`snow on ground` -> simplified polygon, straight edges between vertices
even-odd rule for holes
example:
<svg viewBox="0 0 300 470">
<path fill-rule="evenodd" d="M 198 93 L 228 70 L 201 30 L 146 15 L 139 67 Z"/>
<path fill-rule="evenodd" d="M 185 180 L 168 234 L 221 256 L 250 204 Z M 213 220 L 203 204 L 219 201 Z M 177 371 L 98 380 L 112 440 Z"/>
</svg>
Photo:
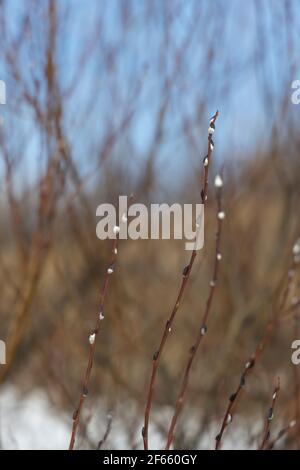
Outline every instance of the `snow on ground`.
<svg viewBox="0 0 300 470">
<path fill-rule="evenodd" d="M 52 449 L 68 449 L 71 426 L 71 416 L 63 413 L 54 407 L 50 402 L 45 392 L 40 390 L 35 390 L 25 395 L 21 394 L 14 386 L 7 386 L 0 391 L 0 448 L 5 449 L 33 450 Z M 247 427 L 237 418 L 237 422 L 223 438 L 224 449 L 245 449 L 249 448 Z M 111 433 L 107 442 L 107 448 L 114 449 L 126 449 L 130 448 L 127 438 L 128 432 L 115 409 Z M 93 405 L 92 418 L 89 423 L 89 436 L 96 445 L 103 435 L 106 424 L 106 414 L 105 407 Z M 202 438 L 197 447 L 201 449 L 213 449 L 214 440 L 218 430 L 219 423 L 213 423 Z M 161 449 L 165 440 L 157 431 L 157 428 L 151 425 L 149 431 L 152 449 Z M 159 411 L 159 419 L 165 423 L 169 421 L 172 412 L 171 408 Z M 142 448 L 141 432 L 142 422 L 137 425 L 135 438 L 138 448 Z M 190 417 L 190 423 L 187 429 L 193 434 L 196 422 Z M 257 427 L 254 435 L 259 435 L 260 431 Z M 134 407 L 132 407 L 131 413 L 134 413 Z M 129 403 L 125 408 L 130 409 Z M 87 447 L 80 444 L 80 448 Z M 251 447 L 255 446 L 255 440 Z"/>
<path fill-rule="evenodd" d="M 37 449 L 66 449 L 68 445 L 68 440 L 70 429 L 65 418 L 60 415 L 58 411 L 54 409 L 47 398 L 46 394 L 41 391 L 34 391 L 24 397 L 13 387 L 6 387 L 0 394 L 0 425 L 1 447 L 4 449 L 18 449 L 22 450 Z"/>
</svg>

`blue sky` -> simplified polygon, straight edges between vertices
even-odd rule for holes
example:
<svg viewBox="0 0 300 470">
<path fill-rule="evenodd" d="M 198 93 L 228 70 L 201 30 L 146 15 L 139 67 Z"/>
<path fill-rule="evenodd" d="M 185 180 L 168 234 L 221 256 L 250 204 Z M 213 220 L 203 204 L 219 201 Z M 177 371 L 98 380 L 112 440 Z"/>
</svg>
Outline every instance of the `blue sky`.
<svg viewBox="0 0 300 470">
<path fill-rule="evenodd" d="M 185 169 L 189 150 L 182 133 L 182 115 L 186 117 L 197 146 L 195 152 L 205 152 L 205 134 L 209 116 L 219 109 L 220 113 L 216 135 L 216 158 L 220 160 L 227 158 L 242 159 L 269 145 L 272 126 L 278 118 L 283 96 L 290 93 L 291 82 L 299 77 L 297 65 L 298 50 L 297 31 L 299 24 L 296 1 L 291 1 L 287 9 L 285 2 L 263 0 L 244 2 L 237 0 L 188 0 L 184 1 L 166 0 L 139 1 L 135 0 L 59 0 L 57 4 L 59 31 L 56 48 L 57 71 L 61 90 L 66 90 L 71 83 L 75 83 L 73 94 L 65 100 L 65 127 L 76 160 L 84 172 L 93 169 L 102 140 L 111 126 L 118 128 L 130 103 L 134 106 L 135 114 L 128 128 L 114 150 L 124 161 L 132 151 L 137 167 L 146 157 L 152 142 L 166 78 L 170 80 L 167 110 L 163 128 L 163 137 L 157 161 L 158 167 L 167 168 L 169 175 Z M 0 62 L 0 78 L 7 81 L 6 127 L 17 129 L 26 141 L 23 175 L 27 177 L 41 160 L 41 141 L 31 112 L 25 104 L 17 114 L 15 106 L 20 91 L 11 76 L 11 72 L 3 58 Z M 21 44 L 17 57 L 24 81 L 31 89 L 33 77 L 39 77 L 43 70 L 42 61 L 47 35 L 42 13 L 47 4 L 46 0 L 37 3 L 38 9 L 30 11 L 32 33 L 27 42 Z M 10 0 L 5 14 L 10 40 L 17 36 L 29 3 L 21 0 Z M 174 51 L 180 51 L 182 44 L 187 44 L 181 57 L 179 71 L 175 71 Z M 289 100 L 287 107 L 288 116 L 297 118 L 298 110 Z M 116 55 L 111 70 L 107 70 L 107 50 Z M 171 25 L 167 35 L 164 28 L 166 11 L 171 12 Z M 128 26 L 124 29 L 121 22 L 127 5 L 129 9 Z M 205 63 L 210 46 L 213 50 L 213 56 L 209 70 Z M 141 76 L 145 76 L 143 87 L 137 99 L 135 94 Z M 86 49 L 88 58 L 80 65 L 80 58 Z"/>
</svg>

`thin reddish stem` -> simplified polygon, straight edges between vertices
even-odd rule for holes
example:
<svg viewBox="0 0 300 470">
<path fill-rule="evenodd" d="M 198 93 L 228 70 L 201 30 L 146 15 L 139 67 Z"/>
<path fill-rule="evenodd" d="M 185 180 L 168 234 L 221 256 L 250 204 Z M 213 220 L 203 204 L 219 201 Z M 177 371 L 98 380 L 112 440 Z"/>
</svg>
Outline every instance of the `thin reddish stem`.
<svg viewBox="0 0 300 470">
<path fill-rule="evenodd" d="M 157 373 L 161 356 L 168 338 L 170 331 L 180 305 L 184 292 L 188 283 L 197 253 L 197 251 L 193 249 L 189 263 L 184 270 L 182 282 L 173 308 L 170 316 L 166 323 L 160 343 L 157 351 L 153 354 L 152 369 L 148 391 L 144 417 L 144 425 L 142 431 L 143 441 L 145 450 L 148 450 L 148 439 L 149 419 L 155 391 Z M 213 142 L 211 133 L 208 134 L 208 150 L 207 155 L 204 159 L 204 178 L 203 187 L 201 194 L 202 204 L 205 206 L 207 200 L 209 168 L 214 143 Z M 210 127 L 214 130 L 215 126 L 215 122 L 218 116 L 218 110 L 210 121 Z"/>
<path fill-rule="evenodd" d="M 205 311 L 200 323 L 200 327 L 195 342 L 191 348 L 190 347 L 189 355 L 184 373 L 183 379 L 176 403 L 174 414 L 172 418 L 168 433 L 166 448 L 168 451 L 174 439 L 174 434 L 176 425 L 184 404 L 184 397 L 188 387 L 190 372 L 201 342 L 207 331 L 207 324 L 210 313 L 216 286 L 218 278 L 220 259 L 221 234 L 222 232 L 223 218 L 219 218 L 219 214 L 222 214 L 222 192 L 221 188 L 218 188 L 217 195 L 217 228 L 215 250 L 215 258 L 213 272 L 213 277 L 210 286 L 210 290 L 206 304 Z"/>
<path fill-rule="evenodd" d="M 83 381 L 82 389 L 78 405 L 76 409 L 73 414 L 73 422 L 71 436 L 69 446 L 69 450 L 73 450 L 80 421 L 81 414 L 85 399 L 87 396 L 89 383 L 94 361 L 95 350 L 96 346 L 96 339 L 99 333 L 104 313 L 104 305 L 109 283 L 110 278 L 113 272 L 113 268 L 116 261 L 118 248 L 118 238 L 117 233 L 112 245 L 112 253 L 109 265 L 109 267 L 107 268 L 102 289 L 100 295 L 100 308 L 97 317 L 94 330 L 91 333 L 90 340 L 92 336 L 95 340 L 90 341 L 88 359 L 85 373 Z"/>
<path fill-rule="evenodd" d="M 277 385 L 273 392 L 271 404 L 266 417 L 265 422 L 264 430 L 263 434 L 262 441 L 259 447 L 259 450 L 264 450 L 265 447 L 270 437 L 270 426 L 274 416 L 274 413 L 276 402 L 280 388 L 280 380 L 278 377 Z"/>
<path fill-rule="evenodd" d="M 264 334 L 257 347 L 254 353 L 247 362 L 242 373 L 239 384 L 235 392 L 230 395 L 228 404 L 221 426 L 220 430 L 216 437 L 215 450 L 220 450 L 222 438 L 227 427 L 231 422 L 233 418 L 233 414 L 241 394 L 246 383 L 247 378 L 255 368 L 257 362 L 265 349 L 266 345 L 273 335 L 275 329 L 281 322 L 280 314 L 285 313 L 283 314 L 289 313 L 294 310 L 296 306 L 289 307 L 285 312 L 282 312 L 290 293 L 293 281 L 294 273 L 292 276 L 289 274 L 294 272 L 296 266 L 294 258 L 293 261 L 288 272 L 288 280 L 283 293 L 280 303 L 273 316 L 273 319 L 267 323 Z M 282 317 L 286 320 L 286 315 Z"/>
</svg>

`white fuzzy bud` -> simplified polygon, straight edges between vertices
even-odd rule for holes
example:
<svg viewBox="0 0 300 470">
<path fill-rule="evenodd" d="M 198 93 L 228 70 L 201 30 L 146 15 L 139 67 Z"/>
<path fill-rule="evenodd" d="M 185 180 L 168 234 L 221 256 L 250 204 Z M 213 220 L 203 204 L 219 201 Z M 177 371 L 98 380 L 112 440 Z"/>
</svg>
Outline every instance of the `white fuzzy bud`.
<svg viewBox="0 0 300 470">
<path fill-rule="evenodd" d="M 203 337 L 207 332 L 207 326 L 205 325 L 201 328 L 200 332 Z"/>
<path fill-rule="evenodd" d="M 107 269 L 107 273 L 110 274 L 114 273 L 113 272 L 113 267 L 112 269 L 111 267 Z"/>
<path fill-rule="evenodd" d="M 292 420 L 289 424 L 289 427 L 292 428 L 296 425 L 296 420 Z"/>
<path fill-rule="evenodd" d="M 229 412 L 226 420 L 226 423 L 227 425 L 231 423 L 232 419 L 232 416 Z"/>
<path fill-rule="evenodd" d="M 208 134 L 211 135 L 215 132 L 214 131 L 213 127 L 210 126 L 208 129 Z"/>
<path fill-rule="evenodd" d="M 204 165 L 205 167 L 208 166 L 209 161 L 208 160 L 207 156 L 204 160 Z"/>
<path fill-rule="evenodd" d="M 298 240 L 293 247 L 293 254 L 296 255 L 300 253 L 300 243 L 299 245 Z"/>
<path fill-rule="evenodd" d="M 99 313 L 99 320 L 102 320 L 100 321 L 104 320 L 104 315 L 102 311 Z"/>
<path fill-rule="evenodd" d="M 225 212 L 224 211 L 220 211 L 219 213 L 218 211 L 218 216 L 219 220 L 224 220 L 225 218 Z"/>
<path fill-rule="evenodd" d="M 222 260 L 222 256 L 221 253 L 218 253 L 217 256 L 217 260 L 220 261 Z"/>
<path fill-rule="evenodd" d="M 113 232 L 114 234 L 118 234 L 120 231 L 120 227 L 116 225 L 115 227 L 114 225 Z"/>
<path fill-rule="evenodd" d="M 215 187 L 220 188 L 223 186 L 223 181 L 220 175 L 216 175 L 214 183 Z"/>
<path fill-rule="evenodd" d="M 95 333 L 94 333 L 90 335 L 89 338 L 89 342 L 92 346 L 94 344 L 95 340 L 95 335 L 96 337 Z"/>
<path fill-rule="evenodd" d="M 128 219 L 126 213 L 123 213 L 121 220 L 122 220 L 122 223 L 126 223 Z"/>
</svg>

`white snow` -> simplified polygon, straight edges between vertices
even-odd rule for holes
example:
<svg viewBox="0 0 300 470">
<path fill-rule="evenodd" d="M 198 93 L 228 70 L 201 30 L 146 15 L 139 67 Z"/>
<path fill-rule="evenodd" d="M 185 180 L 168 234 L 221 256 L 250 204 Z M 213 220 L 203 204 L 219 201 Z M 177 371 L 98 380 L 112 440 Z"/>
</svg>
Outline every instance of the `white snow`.
<svg viewBox="0 0 300 470">
<path fill-rule="evenodd" d="M 63 413 L 52 405 L 45 391 L 35 390 L 24 395 L 13 386 L 5 386 L 0 392 L 0 448 L 10 450 L 17 449 L 21 450 L 68 449 L 72 421 L 70 413 Z M 133 403 L 120 403 L 113 411 L 113 419 L 111 432 L 104 448 L 113 449 L 130 449 L 133 445 L 141 449 L 142 445 L 141 429 L 142 425 L 142 416 L 136 420 L 137 410 Z M 222 449 L 255 449 L 257 445 L 257 437 L 261 434 L 262 421 L 256 422 L 256 426 L 251 426 L 254 438 L 249 446 L 249 432 L 250 418 L 245 421 L 240 417 L 235 417 L 222 438 Z M 97 448 L 97 443 L 102 437 L 106 428 L 107 410 L 103 403 L 96 404 L 94 400 L 92 403 L 86 403 L 86 417 L 92 411 L 88 426 L 88 433 L 90 440 L 95 443 L 92 447 Z M 151 424 L 149 428 L 149 436 L 152 449 L 162 449 L 166 438 L 160 434 L 157 426 L 153 424 L 153 418 L 155 414 L 157 424 L 160 423 L 160 429 L 165 428 L 169 422 L 173 412 L 173 408 L 165 407 L 158 412 L 153 410 Z M 220 422 L 211 422 L 197 446 L 198 449 L 213 449 L 216 436 L 220 426 Z M 193 435 L 199 424 L 199 417 L 195 415 L 185 416 L 185 423 L 189 421 L 189 426 L 185 426 L 185 436 Z M 125 422 L 134 427 L 134 438 L 129 443 L 128 432 L 123 422 Z M 85 448 L 90 447 L 79 438 L 79 448 Z"/>
</svg>

